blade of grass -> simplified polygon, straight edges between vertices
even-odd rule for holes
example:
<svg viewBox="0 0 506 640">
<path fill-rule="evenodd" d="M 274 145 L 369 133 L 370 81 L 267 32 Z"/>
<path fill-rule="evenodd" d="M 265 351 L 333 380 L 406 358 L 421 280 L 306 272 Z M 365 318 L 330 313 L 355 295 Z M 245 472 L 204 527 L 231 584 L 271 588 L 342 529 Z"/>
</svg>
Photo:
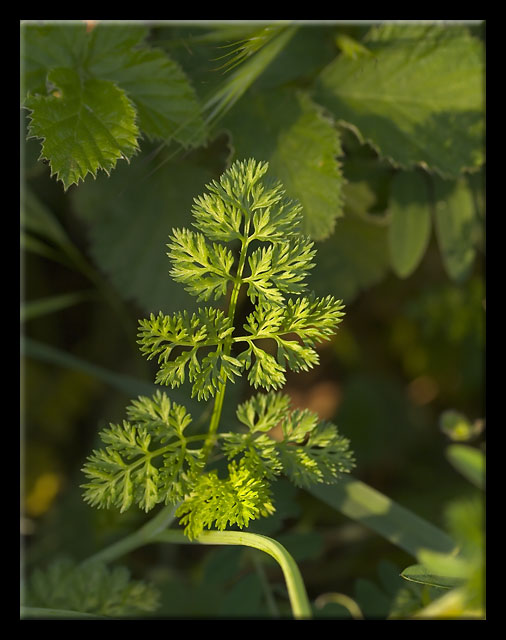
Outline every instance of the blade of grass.
<svg viewBox="0 0 506 640">
<path fill-rule="evenodd" d="M 20 315 L 21 321 L 27 321 L 38 317 L 65 309 L 74 305 L 95 298 L 95 291 L 83 291 L 81 292 L 73 292 L 56 296 L 51 296 L 36 300 L 23 302 L 21 306 Z"/>
<path fill-rule="evenodd" d="M 297 30 L 297 27 L 286 27 L 270 40 L 245 62 L 238 67 L 235 72 L 227 78 L 207 101 L 204 106 L 204 111 L 209 111 L 207 118 L 207 123 L 215 122 L 231 108 L 269 65 L 289 42 Z"/>
<path fill-rule="evenodd" d="M 21 212 L 21 221 L 22 225 L 21 234 L 21 245 L 28 249 L 62 263 L 69 267 L 77 270 L 93 284 L 117 315 L 123 331 L 130 337 L 135 328 L 129 319 L 125 304 L 121 299 L 116 291 L 103 277 L 73 242 L 60 222 L 52 211 L 40 201 L 30 189 L 26 189 L 22 195 Z M 50 243 L 45 250 L 42 239 Z"/>
<path fill-rule="evenodd" d="M 342 479 L 337 485 L 316 485 L 310 489 L 310 493 L 335 509 L 379 534 L 398 547 L 415 557 L 422 549 L 448 553 L 454 550 L 456 545 L 448 535 L 427 521 L 398 504 L 383 494 L 364 483 L 351 477 Z"/>
<path fill-rule="evenodd" d="M 86 373 L 95 378 L 130 396 L 134 397 L 140 395 L 151 395 L 157 387 L 153 384 L 128 376 L 115 373 L 102 367 L 89 362 L 51 346 L 29 338 L 25 337 L 22 344 L 22 354 L 28 357 L 54 365 Z"/>
</svg>

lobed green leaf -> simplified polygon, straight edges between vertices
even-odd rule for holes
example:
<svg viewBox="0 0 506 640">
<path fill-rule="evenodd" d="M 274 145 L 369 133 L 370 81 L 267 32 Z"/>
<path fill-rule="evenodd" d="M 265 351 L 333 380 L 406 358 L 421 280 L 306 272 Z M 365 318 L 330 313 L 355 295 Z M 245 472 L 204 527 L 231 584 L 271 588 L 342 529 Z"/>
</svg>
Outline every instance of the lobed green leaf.
<svg viewBox="0 0 506 640">
<path fill-rule="evenodd" d="M 54 88 L 50 96 L 34 95 L 27 99 L 26 106 L 31 110 L 29 136 L 43 139 L 41 157 L 49 160 L 52 173 L 62 180 L 65 188 L 84 179 L 89 172 L 95 177 L 98 170 L 103 169 L 107 173 L 114 168 L 118 159 L 129 159 L 138 148 L 137 139 L 139 134 L 134 109 L 123 91 L 111 82 L 91 77 L 83 79 L 75 69 L 58 68 L 48 72 L 48 81 Z"/>
<path fill-rule="evenodd" d="M 30 135 L 43 139 L 42 157 L 49 159 L 53 174 L 63 181 L 65 189 L 85 178 L 89 172 L 94 176 L 99 168 L 109 173 L 119 158 L 129 159 L 137 149 L 141 131 L 150 138 L 167 141 L 174 139 L 186 147 L 202 145 L 208 135 L 195 93 L 182 69 L 162 51 L 141 45 L 149 30 L 143 26 L 110 24 L 101 22 L 89 31 L 83 22 L 75 24 L 64 22 L 53 24 L 26 24 L 22 25 L 23 51 L 22 103 L 31 111 Z"/>
<path fill-rule="evenodd" d="M 148 32 L 145 27 L 134 25 L 121 25 L 100 23 L 90 32 L 86 63 L 86 67 L 89 72 L 97 77 L 110 80 L 120 86 L 127 94 L 136 108 L 139 127 L 149 138 L 168 141 L 173 138 L 185 146 L 198 146 L 205 141 L 207 133 L 195 93 L 188 79 L 178 64 L 168 57 L 163 50 L 141 45 Z"/>
<path fill-rule="evenodd" d="M 363 139 L 373 144 L 380 154 L 389 158 L 398 166 L 409 168 L 421 163 L 447 177 L 456 177 L 464 170 L 480 166 L 484 160 L 483 140 L 484 120 L 484 59 L 482 42 L 470 35 L 467 28 L 460 26 L 386 24 L 372 28 L 363 44 L 369 49 L 371 55 L 352 58 L 340 54 L 321 72 L 316 84 L 314 100 L 329 110 L 337 121 L 345 121 L 358 131 Z"/>
</svg>

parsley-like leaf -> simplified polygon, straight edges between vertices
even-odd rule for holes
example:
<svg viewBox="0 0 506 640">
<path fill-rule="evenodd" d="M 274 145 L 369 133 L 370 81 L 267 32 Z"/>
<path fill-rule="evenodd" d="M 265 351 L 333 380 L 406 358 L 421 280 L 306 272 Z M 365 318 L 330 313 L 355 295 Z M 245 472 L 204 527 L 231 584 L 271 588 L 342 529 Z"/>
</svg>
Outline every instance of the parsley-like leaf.
<svg viewBox="0 0 506 640">
<path fill-rule="evenodd" d="M 141 320 L 139 324 L 139 342 L 142 352 L 150 359 L 158 356 L 159 369 L 155 382 L 176 388 L 184 383 L 187 369 L 189 381 L 193 383 L 192 396 L 197 396 L 199 400 L 214 395 L 222 379 L 221 369 L 223 365 L 225 377 L 230 378 L 239 374 L 240 362 L 223 352 L 223 344 L 226 338 L 231 335 L 234 329 L 222 311 L 212 308 L 200 309 L 191 316 L 185 312 L 179 312 L 168 317 L 160 312 L 157 317 L 152 313 L 149 319 Z M 173 359 L 169 358 L 177 347 L 186 349 Z M 199 350 L 204 347 L 215 347 L 215 350 L 203 355 Z"/>
<path fill-rule="evenodd" d="M 275 511 L 268 483 L 252 474 L 250 469 L 243 464 L 237 464 L 233 462 L 228 466 L 229 476 L 224 479 L 219 478 L 215 470 L 201 476 L 192 493 L 178 509 L 176 514 L 180 519 L 180 523 L 185 526 L 185 534 L 191 539 L 198 537 L 205 528 L 210 528 L 214 525 L 218 530 L 223 530 L 229 525 L 236 525 L 242 528 L 248 525 L 250 520 L 269 515 Z"/>
<path fill-rule="evenodd" d="M 338 433 L 338 429 L 334 424 L 320 420 L 317 414 L 308 410 L 290 410 L 290 400 L 288 396 L 279 393 L 271 392 L 267 394 L 258 394 L 239 406 L 237 413 L 238 418 L 247 428 L 246 432 L 228 433 L 223 434 L 223 449 L 229 459 L 237 458 L 256 475 L 271 480 L 284 472 L 297 486 L 306 487 L 316 483 L 332 484 L 338 481 L 343 473 L 349 472 L 354 465 L 353 456 L 349 448 L 349 441 Z M 271 438 L 268 432 L 278 426 L 282 429 L 282 440 Z"/>
<path fill-rule="evenodd" d="M 234 264 L 234 258 L 232 252 L 222 245 L 216 243 L 208 244 L 202 234 L 193 232 L 186 229 L 174 229 L 170 240 L 168 257 L 172 260 L 173 267 L 170 272 L 173 279 L 185 285 L 185 289 L 191 294 L 197 296 L 197 299 L 206 301 L 212 297 L 216 300 L 226 294 L 228 283 L 233 280 L 232 268 Z"/>
<path fill-rule="evenodd" d="M 100 438 L 106 446 L 93 452 L 82 469 L 89 481 L 83 485 L 85 501 L 99 508 L 117 507 L 123 513 L 135 503 L 148 512 L 159 502 L 174 503 L 181 499 L 195 475 L 201 469 L 200 450 L 188 448 L 183 432 L 191 420 L 183 407 L 172 402 L 162 392 L 156 392 L 152 398 L 141 397 L 126 410 L 130 420 L 119 424 L 112 424 L 100 432 Z M 157 459 L 163 461 L 163 466 L 154 464 Z"/>
<path fill-rule="evenodd" d="M 283 440 L 278 446 L 283 469 L 290 478 L 297 486 L 306 487 L 316 483 L 332 484 L 338 481 L 344 472 L 349 472 L 354 465 L 353 455 L 349 448 L 349 440 L 339 434 L 335 425 L 325 422 L 320 422 L 317 415 L 307 410 L 296 410 L 282 422 Z"/>
<path fill-rule="evenodd" d="M 331 337 L 344 316 L 342 300 L 309 296 L 285 299 L 285 295 L 301 293 L 315 252 L 312 241 L 298 233 L 299 206 L 286 200 L 280 185 L 268 184 L 264 179 L 268 165 L 251 160 L 234 163 L 196 202 L 194 213 L 199 232 L 174 229 L 169 246 L 173 267 L 170 275 L 201 299 L 218 298 L 226 293 L 230 300 L 227 312 L 211 307 L 200 308 L 196 313 L 155 314 L 139 322 L 139 342 L 142 354 L 159 362 L 155 382 L 177 388 L 188 379 L 192 384 L 192 395 L 201 400 L 217 395 L 207 436 L 185 437 L 184 430 L 191 420 L 184 409 L 172 403 L 162 394 L 134 401 L 127 411 L 129 420 L 104 430 L 101 435 L 106 447 L 93 453 L 84 469 L 91 481 L 86 486 L 85 500 L 97 506 L 117 506 L 122 512 L 135 502 L 147 511 L 157 503 L 182 501 L 176 512 L 188 538 L 196 538 L 207 527 L 247 526 L 250 520 L 274 513 L 269 484 L 284 472 L 298 486 L 335 482 L 354 465 L 347 439 L 340 436 L 334 424 L 322 423 L 314 412 L 290 409 L 289 397 L 274 392 L 286 383 L 286 369 L 306 370 L 319 362 L 315 345 Z M 218 419 L 226 383 L 246 372 L 250 386 L 274 391 L 254 396 L 238 407 L 237 418 L 244 428 L 242 432 L 218 433 Z M 243 335 L 237 335 L 233 322 L 241 286 L 255 304 L 254 311 L 247 316 Z M 216 471 L 204 467 L 217 441 L 229 461 L 227 478 L 221 478 Z M 276 441 L 269 432 L 280 424 L 284 439 Z M 187 447 L 194 439 L 206 438 L 201 450 Z M 221 243 L 233 241 L 241 246 L 238 255 Z M 243 272 L 249 264 L 249 276 Z"/>
</svg>

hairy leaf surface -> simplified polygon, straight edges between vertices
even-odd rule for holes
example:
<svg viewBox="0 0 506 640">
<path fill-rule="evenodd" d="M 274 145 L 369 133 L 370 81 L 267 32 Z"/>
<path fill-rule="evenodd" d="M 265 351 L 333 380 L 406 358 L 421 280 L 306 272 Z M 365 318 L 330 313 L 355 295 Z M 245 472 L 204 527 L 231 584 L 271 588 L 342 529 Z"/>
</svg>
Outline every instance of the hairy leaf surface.
<svg viewBox="0 0 506 640">
<path fill-rule="evenodd" d="M 143 44 L 149 30 L 143 26 L 100 23 L 89 31 L 84 23 L 61 22 L 53 24 L 24 24 L 22 30 L 22 46 L 23 72 L 21 101 L 31 112 L 31 135 L 44 139 L 43 154 L 50 162 L 52 170 L 63 182 L 65 189 L 82 179 L 89 173 L 95 176 L 98 167 L 109 173 L 119 158 L 129 159 L 137 148 L 141 131 L 150 138 L 168 141 L 174 139 L 187 147 L 200 145 L 207 136 L 195 93 L 182 69 L 162 51 Z M 90 114 L 96 114 L 100 127 Z"/>
<path fill-rule="evenodd" d="M 317 81 L 314 99 L 329 110 L 336 120 L 348 122 L 358 129 L 362 136 L 396 164 L 408 168 L 422 162 L 443 175 L 456 177 L 464 168 L 477 168 L 483 161 L 484 61 L 482 44 L 463 27 L 404 25 L 383 25 L 372 28 L 364 43 L 373 55 L 353 58 L 340 55 L 322 71 Z"/>
<path fill-rule="evenodd" d="M 95 177 L 98 170 L 103 169 L 107 173 L 114 168 L 118 159 L 130 157 L 138 148 L 137 141 L 139 131 L 135 122 L 135 111 L 123 91 L 111 82 L 94 78 L 83 79 L 74 69 L 57 68 L 49 72 L 47 78 L 54 88 L 50 96 L 30 96 L 25 104 L 31 110 L 29 136 L 43 138 L 41 157 L 50 160 L 51 174 L 56 174 L 66 188 L 84 179 L 89 172 Z"/>
</svg>

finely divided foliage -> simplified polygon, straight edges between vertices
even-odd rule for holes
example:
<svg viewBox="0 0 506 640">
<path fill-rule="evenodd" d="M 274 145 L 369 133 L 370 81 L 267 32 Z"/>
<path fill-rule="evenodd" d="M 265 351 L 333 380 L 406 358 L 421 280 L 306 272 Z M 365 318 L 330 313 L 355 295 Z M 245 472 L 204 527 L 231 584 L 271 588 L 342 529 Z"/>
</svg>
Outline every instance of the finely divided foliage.
<svg viewBox="0 0 506 640">
<path fill-rule="evenodd" d="M 124 567 L 115 567 L 111 569 L 101 562 L 87 562 L 79 565 L 67 558 L 60 558 L 51 563 L 44 571 L 37 569 L 31 575 L 27 585 L 26 601 L 32 607 L 39 607 L 115 617 L 138 615 L 156 610 L 159 604 L 160 594 L 155 587 L 147 583 L 131 579 L 128 570 Z"/>
<path fill-rule="evenodd" d="M 319 360 L 315 345 L 330 338 L 344 315 L 342 302 L 331 297 L 317 298 L 312 294 L 302 295 L 315 252 L 312 241 L 300 234 L 301 206 L 287 198 L 281 185 L 268 182 L 266 175 L 268 164 L 251 160 L 234 163 L 220 178 L 207 186 L 207 193 L 195 199 L 193 211 L 197 232 L 186 229 L 174 229 L 168 245 L 172 265 L 171 276 L 201 301 L 227 296 L 227 311 L 205 306 L 195 313 L 153 314 L 139 323 L 139 349 L 149 359 L 156 358 L 159 366 L 155 381 L 163 386 L 178 387 L 188 379 L 198 400 L 216 399 L 208 434 L 186 436 L 185 430 L 192 421 L 188 413 L 159 390 L 152 398 L 138 398 L 127 410 L 128 420 L 103 430 L 100 436 L 106 447 L 93 452 L 83 469 L 89 480 L 85 486 L 85 500 L 100 508 L 116 507 L 125 512 L 134 502 L 148 512 L 158 503 L 179 504 L 177 513 L 188 537 L 195 538 L 206 528 L 225 529 L 228 525 L 247 526 L 250 520 L 274 513 L 270 483 L 284 473 L 298 486 L 307 487 L 314 483 L 334 483 L 354 465 L 348 441 L 339 434 L 335 425 L 321 422 L 316 414 L 306 410 L 290 410 L 289 397 L 277 392 L 284 384 L 286 370 L 301 371 L 315 366 Z M 237 416 L 243 430 L 216 434 L 226 383 L 244 374 L 252 387 L 266 389 L 237 408 Z M 228 476 L 221 478 L 216 468 L 207 469 L 213 447 L 219 442 L 228 461 Z M 234 326 L 235 310 L 242 291 L 254 306 L 241 330 Z M 282 438 L 277 440 L 270 436 L 271 430 L 280 425 Z"/>
</svg>

